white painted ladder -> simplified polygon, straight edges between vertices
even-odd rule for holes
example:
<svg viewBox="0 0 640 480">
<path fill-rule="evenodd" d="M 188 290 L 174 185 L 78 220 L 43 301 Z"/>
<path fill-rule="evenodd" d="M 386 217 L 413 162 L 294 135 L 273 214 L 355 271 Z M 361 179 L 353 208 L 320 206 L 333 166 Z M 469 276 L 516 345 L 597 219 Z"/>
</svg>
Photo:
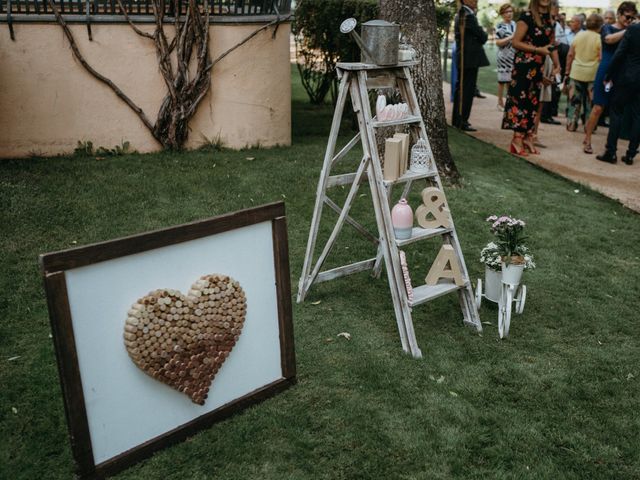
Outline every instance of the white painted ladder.
<svg viewBox="0 0 640 480">
<path fill-rule="evenodd" d="M 413 139 L 421 138 L 425 140 L 431 159 L 433 156 L 418 104 L 409 69 L 416 62 L 406 62 L 390 67 L 359 63 L 338 63 L 337 70 L 340 83 L 337 101 L 322 170 L 317 189 L 316 199 L 302 273 L 299 283 L 297 302 L 302 302 L 313 284 L 370 269 L 379 277 L 384 259 L 403 350 L 418 358 L 423 357 L 416 340 L 411 313 L 413 307 L 451 292 L 458 292 L 464 322 L 480 332 L 482 328 L 469 277 L 453 221 L 450 228 L 423 229 L 414 227 L 410 240 L 396 240 L 393 229 L 390 208 L 391 191 L 395 184 L 404 184 L 402 197 L 407 197 L 414 181 L 424 179 L 429 184 L 443 191 L 441 181 L 436 168 L 424 174 L 408 171 L 395 181 L 384 180 L 375 132 L 377 128 L 399 125 L 408 125 Z M 408 244 L 440 235 L 444 243 L 452 246 L 459 260 L 464 280 L 464 286 L 458 286 L 453 282 L 440 282 L 434 286 L 424 285 L 414 288 L 412 302 L 408 298 L 399 257 L 399 248 Z M 376 257 L 325 271 L 321 270 L 345 222 L 378 246 L 378 253 Z M 401 120 L 379 121 L 372 117 L 368 90 L 378 88 L 396 88 L 409 107 L 409 115 Z M 361 184 L 364 180 L 369 182 L 379 235 L 373 235 L 348 214 Z M 359 124 L 359 132 L 339 152 L 335 152 L 338 135 L 346 100 L 349 93 Z M 313 259 L 322 211 L 325 204 L 339 215 L 333 231 L 314 265 Z M 363 155 L 356 172 L 339 175 L 330 175 L 331 170 L 358 142 L 362 143 Z M 343 208 L 326 196 L 328 188 L 351 184 Z"/>
</svg>

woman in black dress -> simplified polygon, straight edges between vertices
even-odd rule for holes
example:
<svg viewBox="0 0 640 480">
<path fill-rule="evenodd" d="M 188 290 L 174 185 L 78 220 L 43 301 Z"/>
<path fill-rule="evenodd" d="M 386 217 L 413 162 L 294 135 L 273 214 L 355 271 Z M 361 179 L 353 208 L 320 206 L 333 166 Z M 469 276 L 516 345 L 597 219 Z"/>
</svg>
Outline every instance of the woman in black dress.
<svg viewBox="0 0 640 480">
<path fill-rule="evenodd" d="M 535 149 L 534 142 L 535 119 L 537 114 L 541 88 L 543 81 L 543 65 L 546 56 L 551 55 L 553 60 L 554 68 L 554 75 L 560 72 L 559 62 L 557 53 L 552 46 L 554 42 L 554 22 L 550 15 L 550 6 L 551 0 L 530 0 L 529 9 L 522 13 L 517 23 L 512 45 L 516 51 L 515 55 L 513 72 L 505 106 L 502 125 L 502 129 L 510 129 L 514 131 L 511 146 L 511 152 L 523 156 L 527 155 L 525 149 L 532 153 L 540 153 Z"/>
</svg>

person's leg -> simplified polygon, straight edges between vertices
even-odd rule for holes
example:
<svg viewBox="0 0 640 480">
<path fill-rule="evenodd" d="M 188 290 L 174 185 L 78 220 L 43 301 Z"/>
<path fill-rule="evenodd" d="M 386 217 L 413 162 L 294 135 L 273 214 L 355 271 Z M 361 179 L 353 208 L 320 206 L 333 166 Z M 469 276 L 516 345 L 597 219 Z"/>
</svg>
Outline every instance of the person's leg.
<svg viewBox="0 0 640 480">
<path fill-rule="evenodd" d="M 541 119 L 542 113 L 544 110 L 546 105 L 548 105 L 548 102 L 543 102 L 541 101 L 538 105 L 538 109 L 536 117 L 535 116 L 534 128 L 532 133 L 534 137 L 537 136 L 539 126 Z"/>
<path fill-rule="evenodd" d="M 552 88 L 552 100 L 550 103 L 550 118 L 551 118 L 558 115 L 558 106 L 561 94 L 560 90 L 556 84 L 554 84 Z"/>
<path fill-rule="evenodd" d="M 569 94 L 569 98 L 567 114 L 567 130 L 574 131 L 577 129 L 578 122 L 580 118 L 580 110 L 582 99 L 580 85 L 581 82 L 571 79 L 570 81 Z"/>
<path fill-rule="evenodd" d="M 460 103 L 460 99 L 461 101 L 459 78 L 454 87 L 453 92 L 453 96 L 452 119 L 452 126 L 457 128 L 461 127 Z"/>
<path fill-rule="evenodd" d="M 603 110 L 603 106 L 595 104 L 593 107 L 588 118 L 587 123 L 585 127 L 585 137 L 583 143 L 585 146 L 585 153 L 591 153 L 586 150 L 593 150 L 590 148 L 587 149 L 587 146 L 591 147 L 591 141 L 593 132 Z"/>
<path fill-rule="evenodd" d="M 542 119 L 544 123 L 550 121 L 553 115 L 552 114 L 552 102 L 542 102 L 542 108 L 539 113 L 539 118 L 536 123 L 539 123 L 540 119 Z M 537 132 L 537 128 L 536 126 L 536 130 Z"/>
<path fill-rule="evenodd" d="M 458 70 L 458 74 L 456 75 L 455 80 L 453 91 L 453 97 L 452 120 L 452 126 L 458 128 L 462 128 L 461 102 L 461 98 L 462 100 L 460 81 L 461 81 L 460 74 L 460 70 Z M 467 78 L 462 78 L 463 82 L 466 82 Z"/>
<path fill-rule="evenodd" d="M 463 125 L 468 123 L 477 86 L 478 67 L 475 68 L 464 68 L 464 74 L 465 80 L 463 88 L 462 113 L 461 122 L 462 120 Z"/>
<path fill-rule="evenodd" d="M 630 105 L 632 117 L 632 123 L 630 129 L 630 138 L 628 148 L 624 160 L 626 164 L 632 164 L 634 158 L 638 151 L 640 144 L 640 94 L 636 93 L 632 98 Z"/>
<path fill-rule="evenodd" d="M 498 88 L 497 92 L 498 102 L 498 106 L 504 108 L 503 93 L 504 86 L 505 84 L 501 82 L 498 82 Z"/>
<path fill-rule="evenodd" d="M 584 110 L 584 124 L 586 130 L 586 125 L 588 120 L 590 116 L 592 103 L 593 99 L 593 82 L 585 82 L 584 85 L 585 89 L 583 106 Z"/>
<path fill-rule="evenodd" d="M 610 104 L 610 124 L 606 142 L 605 153 L 596 157 L 599 160 L 615 164 L 616 160 L 617 143 L 622 125 L 625 104 L 628 97 L 622 89 L 615 89 Z"/>
</svg>

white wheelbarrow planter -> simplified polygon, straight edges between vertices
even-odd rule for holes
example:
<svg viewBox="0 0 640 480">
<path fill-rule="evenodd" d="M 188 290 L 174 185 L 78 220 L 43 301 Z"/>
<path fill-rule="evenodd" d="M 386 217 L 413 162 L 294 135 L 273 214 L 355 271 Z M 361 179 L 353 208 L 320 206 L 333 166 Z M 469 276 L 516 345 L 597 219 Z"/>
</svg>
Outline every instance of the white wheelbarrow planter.
<svg viewBox="0 0 640 480">
<path fill-rule="evenodd" d="M 524 269 L 524 265 L 502 264 L 503 272 L 495 272 L 487 267 L 485 269 L 485 290 L 483 294 L 483 281 L 478 279 L 475 298 L 477 305 L 479 309 L 483 297 L 499 305 L 499 311 L 498 326 L 500 338 L 508 337 L 512 310 L 512 304 L 515 300 L 515 310 L 519 315 L 523 312 L 526 299 L 526 285 L 520 285 L 522 274 Z"/>
</svg>

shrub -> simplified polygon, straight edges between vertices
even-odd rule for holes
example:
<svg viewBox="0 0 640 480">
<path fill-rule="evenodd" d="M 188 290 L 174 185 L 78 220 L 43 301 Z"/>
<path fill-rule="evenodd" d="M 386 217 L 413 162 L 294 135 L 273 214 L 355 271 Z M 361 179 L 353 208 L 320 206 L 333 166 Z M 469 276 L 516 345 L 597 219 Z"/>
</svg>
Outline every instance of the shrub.
<svg viewBox="0 0 640 480">
<path fill-rule="evenodd" d="M 313 104 L 322 104 L 330 91 L 332 100 L 336 100 L 338 84 L 335 69 L 336 63 L 340 61 L 359 61 L 360 51 L 350 35 L 342 34 L 339 29 L 341 23 L 344 19 L 354 17 L 359 24 L 378 17 L 378 4 L 376 0 L 301 0 L 296 6 L 293 30 L 296 37 L 296 46 L 299 57 L 297 63 L 303 86 Z"/>
</svg>

